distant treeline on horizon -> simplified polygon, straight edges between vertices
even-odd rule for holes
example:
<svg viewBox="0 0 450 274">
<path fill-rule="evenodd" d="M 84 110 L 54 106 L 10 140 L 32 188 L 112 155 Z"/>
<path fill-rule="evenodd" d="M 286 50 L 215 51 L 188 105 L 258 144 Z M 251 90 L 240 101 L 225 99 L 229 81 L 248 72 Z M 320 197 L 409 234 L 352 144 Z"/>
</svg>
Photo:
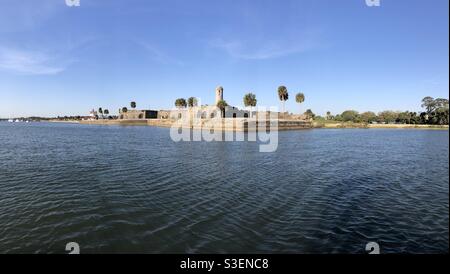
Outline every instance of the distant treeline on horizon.
<svg viewBox="0 0 450 274">
<path fill-rule="evenodd" d="M 373 112 L 369 111 L 363 113 L 353 110 L 347 110 L 340 114 L 332 115 L 331 112 L 327 112 L 326 116 L 324 117 L 314 115 L 311 110 L 307 110 L 305 114 L 316 120 L 324 120 L 342 122 L 367 123 L 389 123 L 412 124 L 449 125 L 449 99 L 439 98 L 435 99 L 429 96 L 422 99 L 422 107 L 426 110 L 419 113 L 418 112 L 404 111 L 405 112 L 387 110 L 380 112 L 377 114 Z"/>
<path fill-rule="evenodd" d="M 353 122 L 356 123 L 389 123 L 412 124 L 448 125 L 449 125 L 449 100 L 442 98 L 434 98 L 427 96 L 422 101 L 423 112 L 399 111 L 394 111 L 390 110 L 382 111 L 377 114 L 371 111 L 368 111 L 361 113 L 355 110 L 347 110 L 339 114 L 334 115 L 328 111 L 325 117 L 319 115 L 315 115 L 311 109 L 308 109 L 304 114 L 309 118 L 319 121 Z M 80 120 L 89 118 L 89 116 L 84 116 L 79 115 L 75 116 L 60 116 L 52 118 L 46 117 L 26 117 L 0 118 L 0 121 L 6 121 L 9 119 L 19 119 L 33 121 L 64 120 Z M 108 119 L 117 119 L 117 116 L 111 115 L 113 116 L 108 116 Z"/>
</svg>

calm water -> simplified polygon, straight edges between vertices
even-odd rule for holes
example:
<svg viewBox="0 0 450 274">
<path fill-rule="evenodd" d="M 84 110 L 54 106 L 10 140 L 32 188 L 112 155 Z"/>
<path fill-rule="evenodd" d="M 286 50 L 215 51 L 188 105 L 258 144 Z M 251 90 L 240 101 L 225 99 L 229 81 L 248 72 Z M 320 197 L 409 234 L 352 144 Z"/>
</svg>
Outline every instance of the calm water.
<svg viewBox="0 0 450 274">
<path fill-rule="evenodd" d="M 169 139 L 169 129 L 145 127 L 111 127 L 40 123 L 22 124 L 0 123 L 0 253 L 65 253 L 66 242 L 79 242 L 82 253 L 210 253 L 364 253 L 366 242 L 375 241 L 380 244 L 382 252 L 447 253 L 449 241 L 449 131 L 405 130 L 313 130 L 280 132 L 278 150 L 274 153 L 258 153 L 258 144 L 250 142 L 174 143 Z"/>
</svg>

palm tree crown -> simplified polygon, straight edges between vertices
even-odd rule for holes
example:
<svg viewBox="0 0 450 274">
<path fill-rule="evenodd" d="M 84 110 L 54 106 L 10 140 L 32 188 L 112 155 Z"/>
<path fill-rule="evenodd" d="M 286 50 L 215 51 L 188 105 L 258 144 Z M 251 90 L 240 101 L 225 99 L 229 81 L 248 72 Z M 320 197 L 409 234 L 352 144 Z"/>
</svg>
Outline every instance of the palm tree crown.
<svg viewBox="0 0 450 274">
<path fill-rule="evenodd" d="M 226 101 L 225 100 L 221 100 L 217 103 L 217 107 L 222 110 L 226 108 L 228 105 Z"/>
<path fill-rule="evenodd" d="M 183 98 L 178 98 L 177 100 L 176 98 L 175 105 L 176 107 L 181 108 L 185 108 L 187 105 L 187 103 L 185 99 Z"/>
<path fill-rule="evenodd" d="M 196 107 L 198 104 L 197 98 L 193 97 L 189 97 L 191 98 L 188 98 L 187 105 L 190 107 Z"/>
<path fill-rule="evenodd" d="M 285 110 L 285 101 L 287 101 L 289 97 L 288 91 L 286 87 L 284 86 L 279 86 L 278 89 L 278 94 L 279 98 L 283 105 L 283 109 L 282 111 L 284 114 Z"/>
<path fill-rule="evenodd" d="M 225 109 L 228 105 L 226 101 L 225 100 L 221 100 L 219 101 L 218 101 L 216 106 L 221 110 L 222 116 L 223 118 L 225 115 Z"/>
<path fill-rule="evenodd" d="M 305 100 L 305 95 L 302 93 L 298 93 L 296 96 L 296 102 L 299 103 L 303 103 Z"/>
<path fill-rule="evenodd" d="M 251 107 L 255 107 L 257 103 L 257 100 L 255 94 L 251 93 L 249 93 L 245 95 L 243 99 L 244 104 L 247 108 L 249 106 Z"/>
<path fill-rule="evenodd" d="M 278 94 L 280 101 L 287 101 L 289 96 L 287 88 L 285 86 L 282 86 L 278 87 Z"/>
</svg>

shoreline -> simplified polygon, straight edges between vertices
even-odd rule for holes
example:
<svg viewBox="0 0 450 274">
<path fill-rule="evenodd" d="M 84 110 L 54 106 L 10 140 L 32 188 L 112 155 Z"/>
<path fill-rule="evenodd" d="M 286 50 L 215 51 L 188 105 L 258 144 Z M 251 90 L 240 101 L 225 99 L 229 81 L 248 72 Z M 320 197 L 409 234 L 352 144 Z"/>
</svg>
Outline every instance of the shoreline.
<svg viewBox="0 0 450 274">
<path fill-rule="evenodd" d="M 450 126 L 446 125 L 438 125 L 416 124 L 375 124 L 353 123 L 323 123 L 323 124 L 315 122 L 314 124 L 314 128 L 335 129 L 350 129 L 354 128 L 369 129 L 412 129 L 435 130 L 448 130 Z"/>
<path fill-rule="evenodd" d="M 449 126 L 445 125 L 403 124 L 374 124 L 352 123 L 326 123 L 322 124 L 317 122 L 313 122 L 310 127 L 294 128 L 280 128 L 279 131 L 292 130 L 317 129 L 410 129 L 433 130 L 449 130 Z M 44 122 L 57 123 L 82 124 L 85 125 L 100 125 L 137 126 L 145 126 L 166 127 L 166 128 L 171 126 L 171 122 L 163 120 L 155 120 L 104 120 L 82 121 L 62 121 L 50 120 Z"/>
</svg>

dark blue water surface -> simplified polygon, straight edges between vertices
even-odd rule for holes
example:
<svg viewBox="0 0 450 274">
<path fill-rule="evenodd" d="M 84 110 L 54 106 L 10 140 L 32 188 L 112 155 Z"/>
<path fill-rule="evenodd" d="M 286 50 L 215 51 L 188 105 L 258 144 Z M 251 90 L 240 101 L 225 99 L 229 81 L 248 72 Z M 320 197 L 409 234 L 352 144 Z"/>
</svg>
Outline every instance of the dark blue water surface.
<svg viewBox="0 0 450 274">
<path fill-rule="evenodd" d="M 382 252 L 435 253 L 449 252 L 449 134 L 447 130 L 323 129 L 280 132 L 278 150 L 273 153 L 259 153 L 259 144 L 252 142 L 173 142 L 169 136 L 169 128 L 94 126 L 70 124 L 29 123 L 0 123 L 0 253 L 65 253 L 66 242 L 78 242 L 82 253 L 359 253 L 365 253 L 366 242 L 378 241 Z"/>
</svg>

